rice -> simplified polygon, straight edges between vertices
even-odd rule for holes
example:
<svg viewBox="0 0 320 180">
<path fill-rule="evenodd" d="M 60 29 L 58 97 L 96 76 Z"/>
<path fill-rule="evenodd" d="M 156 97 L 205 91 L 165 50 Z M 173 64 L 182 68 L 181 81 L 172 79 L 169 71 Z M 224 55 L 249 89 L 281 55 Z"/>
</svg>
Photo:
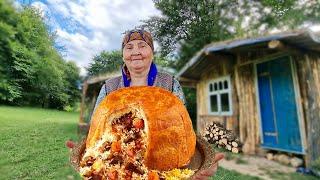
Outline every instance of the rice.
<svg viewBox="0 0 320 180">
<path fill-rule="evenodd" d="M 159 173 L 163 176 L 161 177 L 163 177 L 167 180 L 176 180 L 187 179 L 191 177 L 195 172 L 194 170 L 186 169 L 179 169 L 175 168 L 175 169 L 168 171 L 164 171 Z"/>
</svg>

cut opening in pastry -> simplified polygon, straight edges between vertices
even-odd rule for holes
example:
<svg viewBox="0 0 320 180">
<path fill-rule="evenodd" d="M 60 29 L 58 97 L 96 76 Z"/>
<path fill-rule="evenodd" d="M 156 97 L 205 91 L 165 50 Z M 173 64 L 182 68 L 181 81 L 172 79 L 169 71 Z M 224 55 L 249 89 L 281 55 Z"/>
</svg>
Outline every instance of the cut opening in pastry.
<svg viewBox="0 0 320 180">
<path fill-rule="evenodd" d="M 108 129 L 96 143 L 94 147 L 87 149 L 82 159 L 80 171 L 82 176 L 88 179 L 108 179 L 112 180 L 117 179 L 149 179 L 156 179 L 160 178 L 158 173 L 154 171 L 149 171 L 144 164 L 144 156 L 146 151 L 147 133 L 146 120 L 143 116 L 142 111 L 132 109 L 124 113 L 116 113 L 113 118 L 110 118 L 109 122 L 111 125 L 111 129 Z"/>
</svg>

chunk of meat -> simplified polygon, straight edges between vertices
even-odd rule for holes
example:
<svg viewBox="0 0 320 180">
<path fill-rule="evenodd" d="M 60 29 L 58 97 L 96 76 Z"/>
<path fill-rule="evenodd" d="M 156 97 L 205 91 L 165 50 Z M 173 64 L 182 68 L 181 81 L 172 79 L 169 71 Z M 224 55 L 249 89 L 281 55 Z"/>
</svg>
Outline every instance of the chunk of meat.
<svg viewBox="0 0 320 180">
<path fill-rule="evenodd" d="M 114 152 L 120 152 L 121 150 L 121 145 L 119 141 L 114 141 L 111 145 L 111 151 Z"/>
<path fill-rule="evenodd" d="M 123 162 L 123 158 L 119 155 L 118 155 L 116 156 L 115 156 L 112 158 L 110 163 L 111 165 L 119 163 L 120 164 L 124 163 Z"/>
<path fill-rule="evenodd" d="M 141 119 L 135 118 L 133 122 L 133 127 L 137 128 L 138 129 L 142 129 L 144 126 L 144 121 Z"/>
<path fill-rule="evenodd" d="M 90 156 L 86 157 L 86 159 L 84 159 L 85 164 L 81 164 L 82 167 L 87 166 L 92 166 L 96 159 L 94 157 Z"/>
<path fill-rule="evenodd" d="M 118 178 L 118 172 L 116 170 L 112 170 L 108 172 L 107 175 L 108 179 L 113 180 L 119 179 Z"/>
<path fill-rule="evenodd" d="M 92 180 L 102 180 L 103 179 L 102 175 L 97 174 L 93 174 L 92 176 Z"/>
<path fill-rule="evenodd" d="M 122 125 L 126 128 L 130 128 L 132 124 L 132 118 L 133 120 L 132 115 L 132 113 L 130 113 L 132 112 L 128 113 L 122 116 L 118 119 L 117 119 L 114 121 L 112 123 L 113 127 L 115 125 Z"/>
<path fill-rule="evenodd" d="M 141 139 L 140 141 L 139 139 L 135 141 L 135 150 L 137 151 L 141 149 L 142 148 L 142 144 Z"/>
<path fill-rule="evenodd" d="M 134 149 L 131 148 L 126 151 L 128 152 L 126 152 L 129 157 L 133 158 L 135 154 Z"/>
<path fill-rule="evenodd" d="M 136 173 L 139 174 L 144 174 L 144 172 L 140 167 L 135 165 L 134 163 L 130 162 L 125 166 L 125 169 Z"/>
<path fill-rule="evenodd" d="M 99 148 L 100 152 L 102 152 L 109 151 L 111 148 L 111 143 L 106 141 L 107 142 L 104 142 L 102 146 Z"/>
<path fill-rule="evenodd" d="M 132 178 L 132 171 L 129 170 L 125 170 L 125 180 L 131 180 Z"/>
</svg>

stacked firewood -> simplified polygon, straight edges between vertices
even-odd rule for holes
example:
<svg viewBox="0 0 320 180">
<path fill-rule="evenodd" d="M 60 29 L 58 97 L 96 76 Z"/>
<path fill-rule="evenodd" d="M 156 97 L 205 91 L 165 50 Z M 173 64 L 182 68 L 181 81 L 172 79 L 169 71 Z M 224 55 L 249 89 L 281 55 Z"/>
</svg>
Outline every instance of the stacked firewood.
<svg viewBox="0 0 320 180">
<path fill-rule="evenodd" d="M 206 127 L 204 132 L 203 135 L 204 139 L 206 139 L 209 143 L 214 144 L 219 148 L 224 148 L 234 153 L 239 153 L 241 149 L 241 145 L 239 140 L 230 130 L 226 130 L 221 124 L 217 123 L 212 123 Z"/>
</svg>

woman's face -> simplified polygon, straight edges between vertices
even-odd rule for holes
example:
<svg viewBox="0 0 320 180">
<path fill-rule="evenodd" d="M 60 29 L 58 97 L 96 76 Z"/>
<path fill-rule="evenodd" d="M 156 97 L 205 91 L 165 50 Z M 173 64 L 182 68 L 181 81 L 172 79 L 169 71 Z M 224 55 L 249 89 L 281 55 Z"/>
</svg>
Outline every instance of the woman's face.
<svg viewBox="0 0 320 180">
<path fill-rule="evenodd" d="M 132 40 L 125 45 L 123 49 L 123 59 L 130 73 L 141 73 L 145 71 L 149 71 L 149 69 L 151 65 L 153 57 L 153 52 L 151 48 L 145 41 L 139 40 Z"/>
</svg>

